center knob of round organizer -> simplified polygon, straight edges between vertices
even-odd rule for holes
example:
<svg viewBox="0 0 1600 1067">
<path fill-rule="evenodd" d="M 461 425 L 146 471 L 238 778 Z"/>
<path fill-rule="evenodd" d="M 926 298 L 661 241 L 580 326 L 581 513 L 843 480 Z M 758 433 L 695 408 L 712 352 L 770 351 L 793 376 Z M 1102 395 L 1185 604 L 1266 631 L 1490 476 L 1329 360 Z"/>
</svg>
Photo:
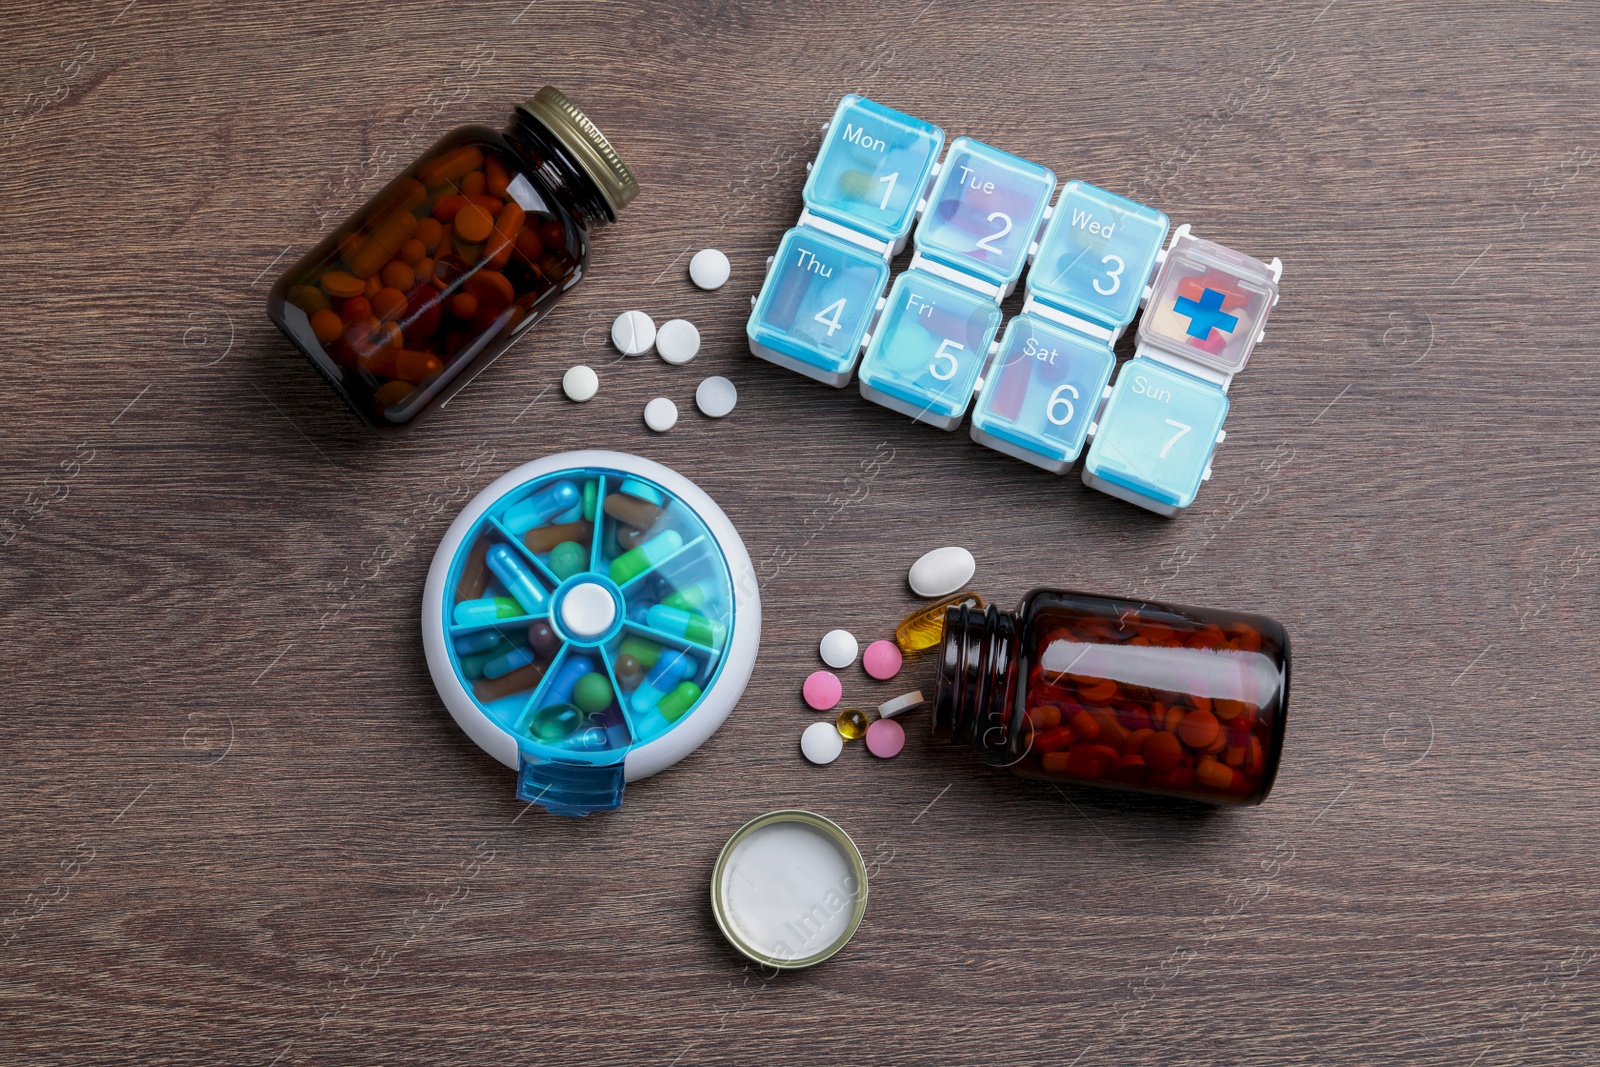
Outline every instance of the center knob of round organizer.
<svg viewBox="0 0 1600 1067">
<path fill-rule="evenodd" d="M 593 638 L 605 632 L 615 621 L 617 606 L 610 592 L 598 583 L 586 582 L 573 586 L 564 596 L 560 609 L 561 622 L 566 630 L 575 637 L 582 639 Z"/>
</svg>

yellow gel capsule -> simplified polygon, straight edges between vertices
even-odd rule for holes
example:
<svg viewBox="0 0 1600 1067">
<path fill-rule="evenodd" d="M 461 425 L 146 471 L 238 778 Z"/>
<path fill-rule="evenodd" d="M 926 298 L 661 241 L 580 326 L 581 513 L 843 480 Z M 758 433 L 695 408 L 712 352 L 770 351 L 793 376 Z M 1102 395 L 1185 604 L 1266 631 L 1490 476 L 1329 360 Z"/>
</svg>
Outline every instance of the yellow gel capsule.
<svg viewBox="0 0 1600 1067">
<path fill-rule="evenodd" d="M 909 654 L 926 651 L 938 645 L 943 637 L 945 615 L 949 608 L 967 604 L 980 610 L 985 606 L 981 596 L 970 592 L 960 592 L 941 599 L 909 615 L 901 621 L 896 631 L 895 640 L 902 652 Z"/>
<path fill-rule="evenodd" d="M 860 739 L 864 735 L 869 724 L 868 716 L 859 708 L 847 708 L 840 712 L 836 720 L 836 727 L 840 735 L 847 741 Z"/>
</svg>

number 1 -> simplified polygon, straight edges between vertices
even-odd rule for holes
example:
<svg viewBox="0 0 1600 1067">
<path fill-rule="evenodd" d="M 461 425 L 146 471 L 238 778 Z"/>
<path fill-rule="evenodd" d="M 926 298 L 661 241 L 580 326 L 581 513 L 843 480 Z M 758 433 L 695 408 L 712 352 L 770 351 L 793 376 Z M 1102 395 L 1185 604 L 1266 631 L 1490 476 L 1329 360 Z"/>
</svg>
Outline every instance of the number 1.
<svg viewBox="0 0 1600 1067">
<path fill-rule="evenodd" d="M 887 210 L 887 206 L 894 189 L 898 176 L 898 172 L 893 172 L 878 179 L 878 183 L 887 183 L 887 187 L 880 202 L 880 210 Z"/>
<path fill-rule="evenodd" d="M 1192 427 L 1167 417 L 1164 422 L 1170 426 L 1178 427 L 1178 431 L 1159 452 L 1158 459 L 1165 459 L 1174 444 L 1192 429 Z"/>
</svg>

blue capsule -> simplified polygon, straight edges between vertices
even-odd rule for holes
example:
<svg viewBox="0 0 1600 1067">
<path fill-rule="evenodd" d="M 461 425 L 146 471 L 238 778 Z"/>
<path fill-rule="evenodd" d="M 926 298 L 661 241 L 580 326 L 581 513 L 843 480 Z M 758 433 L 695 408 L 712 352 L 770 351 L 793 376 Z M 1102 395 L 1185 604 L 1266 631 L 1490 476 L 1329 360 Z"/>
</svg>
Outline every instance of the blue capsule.
<svg viewBox="0 0 1600 1067">
<path fill-rule="evenodd" d="M 545 705 L 571 703 L 574 689 L 579 679 L 598 669 L 591 659 L 580 656 L 572 656 L 564 661 L 552 678 L 543 698 Z"/>
<path fill-rule="evenodd" d="M 655 710 L 665 693 L 695 673 L 696 665 L 692 657 L 681 651 L 672 650 L 663 652 L 652 669 L 631 696 L 631 705 L 636 713 L 645 714 Z"/>
<path fill-rule="evenodd" d="M 476 680 L 485 677 L 485 665 L 512 647 L 507 643 L 497 641 L 496 645 L 484 651 L 460 657 L 461 670 L 463 675 L 470 680 Z"/>
<path fill-rule="evenodd" d="M 565 512 L 570 511 L 576 505 L 581 509 L 581 495 L 575 483 L 562 479 L 533 494 L 507 509 L 501 517 L 501 523 L 509 532 L 518 537 L 535 527 L 543 525 Z"/>
<path fill-rule="evenodd" d="M 490 629 L 470 633 L 459 636 L 454 640 L 454 647 L 456 652 L 461 655 L 468 655 L 486 651 L 500 643 L 501 637 L 497 630 Z"/>
<path fill-rule="evenodd" d="M 720 644 L 725 634 L 725 627 L 721 622 L 699 613 L 685 610 L 662 603 L 649 607 L 647 614 L 648 625 L 653 629 L 705 646 L 714 647 Z"/>
<path fill-rule="evenodd" d="M 483 677 L 492 679 L 501 677 L 535 661 L 535 653 L 528 647 L 513 647 L 512 649 L 484 662 L 482 666 Z"/>
<path fill-rule="evenodd" d="M 528 566 L 511 547 L 503 544 L 495 544 L 487 553 L 486 562 L 492 573 L 505 585 L 506 589 L 528 614 L 538 614 L 545 611 L 548 595 Z"/>
<path fill-rule="evenodd" d="M 484 597 L 458 603 L 454 606 L 452 618 L 455 624 L 463 626 L 478 625 L 516 617 L 525 613 L 519 601 L 506 597 Z"/>
</svg>

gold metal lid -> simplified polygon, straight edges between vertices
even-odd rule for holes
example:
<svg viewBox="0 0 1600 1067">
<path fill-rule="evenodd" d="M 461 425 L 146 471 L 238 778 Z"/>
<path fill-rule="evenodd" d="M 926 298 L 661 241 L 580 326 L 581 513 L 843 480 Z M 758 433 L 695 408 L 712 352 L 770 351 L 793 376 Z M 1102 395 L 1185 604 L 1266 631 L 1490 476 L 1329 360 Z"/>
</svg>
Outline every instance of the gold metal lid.
<svg viewBox="0 0 1600 1067">
<path fill-rule="evenodd" d="M 868 871 L 857 847 L 842 827 L 815 813 L 794 809 L 771 812 L 750 821 L 733 834 L 720 853 L 711 875 L 710 896 L 715 921 L 728 942 L 744 956 L 762 965 L 784 970 L 805 968 L 824 961 L 842 949 L 859 927 L 866 911 Z"/>
<path fill-rule="evenodd" d="M 535 118 L 550 131 L 575 158 L 594 181 L 615 215 L 639 194 L 638 181 L 597 126 L 561 92 L 551 86 L 545 86 L 530 100 L 519 105 L 520 109 Z"/>
</svg>

